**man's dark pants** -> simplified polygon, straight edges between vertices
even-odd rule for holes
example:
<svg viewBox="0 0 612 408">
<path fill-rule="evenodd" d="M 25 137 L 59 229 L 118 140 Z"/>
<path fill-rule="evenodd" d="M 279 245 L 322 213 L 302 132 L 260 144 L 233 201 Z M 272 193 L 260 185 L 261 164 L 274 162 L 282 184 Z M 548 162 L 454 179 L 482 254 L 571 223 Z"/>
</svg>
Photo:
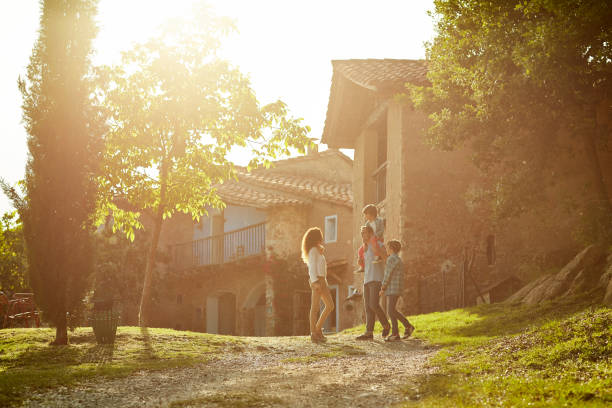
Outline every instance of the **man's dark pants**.
<svg viewBox="0 0 612 408">
<path fill-rule="evenodd" d="M 364 302 L 366 314 L 366 332 L 373 332 L 376 318 L 377 316 L 383 327 L 388 327 L 389 323 L 386 315 L 380 305 L 379 293 L 381 288 L 381 281 L 370 281 L 364 285 Z"/>
</svg>

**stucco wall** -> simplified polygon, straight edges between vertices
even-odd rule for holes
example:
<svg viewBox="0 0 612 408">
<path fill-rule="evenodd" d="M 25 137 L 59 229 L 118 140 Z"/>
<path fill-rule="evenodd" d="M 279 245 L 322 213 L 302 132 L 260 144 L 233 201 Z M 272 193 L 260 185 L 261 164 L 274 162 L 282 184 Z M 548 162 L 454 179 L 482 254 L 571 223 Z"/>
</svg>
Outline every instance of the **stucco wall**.
<svg viewBox="0 0 612 408">
<path fill-rule="evenodd" d="M 284 206 L 273 208 L 267 211 L 266 238 L 266 247 L 271 249 L 278 257 L 283 257 L 300 252 L 301 240 L 303 234 L 308 227 L 308 208 L 300 206 Z"/>
</svg>

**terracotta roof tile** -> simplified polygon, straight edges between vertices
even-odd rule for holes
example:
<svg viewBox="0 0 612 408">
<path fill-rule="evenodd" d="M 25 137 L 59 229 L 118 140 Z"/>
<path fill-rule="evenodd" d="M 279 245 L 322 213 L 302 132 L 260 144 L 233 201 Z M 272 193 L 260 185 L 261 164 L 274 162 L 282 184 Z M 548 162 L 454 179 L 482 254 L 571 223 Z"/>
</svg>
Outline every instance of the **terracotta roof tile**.
<svg viewBox="0 0 612 408">
<path fill-rule="evenodd" d="M 427 66 L 426 61 L 422 60 L 377 59 L 353 59 L 349 60 L 336 60 L 332 61 L 334 72 L 339 73 L 356 84 L 375 91 L 392 88 L 403 88 L 405 83 L 423 84 L 427 83 Z"/>
<path fill-rule="evenodd" d="M 312 177 L 281 173 L 277 171 L 282 165 L 282 161 L 277 163 L 277 167 L 270 169 L 258 169 L 248 173 L 245 168 L 238 168 L 238 181 L 230 181 L 216 186 L 219 194 L 226 202 L 238 205 L 253 206 L 259 208 L 267 208 L 282 205 L 308 205 L 317 200 L 345 206 L 352 207 L 352 187 L 350 183 L 337 183 Z M 309 159 L 308 155 L 303 157 L 293 158 L 287 160 L 300 160 Z M 337 154 L 332 151 L 328 153 L 322 152 L 318 154 Z"/>
<path fill-rule="evenodd" d="M 260 191 L 244 183 L 234 182 L 226 183 L 217 187 L 219 194 L 225 202 L 236 205 L 250 206 L 258 208 L 268 208 L 281 205 L 308 205 L 311 201 L 288 196 L 283 194 L 278 194 Z"/>
</svg>

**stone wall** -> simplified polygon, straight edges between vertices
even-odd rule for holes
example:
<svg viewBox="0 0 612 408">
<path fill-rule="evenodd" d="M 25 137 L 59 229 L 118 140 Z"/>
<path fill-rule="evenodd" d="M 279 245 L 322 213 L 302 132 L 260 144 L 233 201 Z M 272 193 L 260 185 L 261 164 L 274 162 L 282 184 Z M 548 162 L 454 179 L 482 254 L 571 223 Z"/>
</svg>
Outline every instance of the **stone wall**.
<svg viewBox="0 0 612 408">
<path fill-rule="evenodd" d="M 258 302 L 261 295 L 266 296 L 265 268 L 263 260 L 238 263 L 227 266 L 203 268 L 198 271 L 183 273 L 178 272 L 174 275 L 167 275 L 163 281 L 158 283 L 164 286 L 164 290 L 160 290 L 161 296 L 158 302 L 158 308 L 153 324 L 157 327 L 164 327 L 206 332 L 207 300 L 223 294 L 231 294 L 235 296 L 235 334 L 248 335 L 254 335 L 253 322 L 249 318 L 253 308 Z"/>
<path fill-rule="evenodd" d="M 308 156 L 295 158 L 280 162 L 276 166 L 266 170 L 268 172 L 274 173 L 293 174 L 301 176 L 310 175 L 313 177 L 324 180 L 329 180 L 338 183 L 351 183 L 352 177 L 352 165 L 350 159 L 323 152 L 321 153 L 314 153 Z"/>
<path fill-rule="evenodd" d="M 403 310 L 412 313 L 423 311 L 442 310 L 446 294 L 446 308 L 457 304 L 456 294 L 459 290 L 457 269 L 447 275 L 444 284 L 440 272 L 443 265 L 462 265 L 464 247 L 480 246 L 489 230 L 484 217 L 466 204 L 465 193 L 471 186 L 477 185 L 478 175 L 465 151 L 451 152 L 433 151 L 422 143 L 422 131 L 427 123 L 426 117 L 408 107 L 390 101 L 386 115 L 387 152 L 386 198 L 378 204 L 381 214 L 386 220 L 385 240 L 398 239 L 405 245 L 400 255 L 405 262 L 407 283 Z M 375 194 L 372 176 L 378 154 L 375 143 L 376 135 L 372 130 L 366 130 L 356 139 L 354 167 L 354 247 L 358 247 L 359 228 L 363 221 L 357 217 L 364 205 L 373 201 Z M 488 282 L 489 268 L 475 267 L 473 273 L 483 288 Z M 468 302 L 474 300 L 466 285 Z M 354 280 L 362 280 L 361 275 Z"/>
<path fill-rule="evenodd" d="M 309 226 L 308 221 L 308 214 L 310 209 L 302 206 L 283 206 L 281 207 L 276 207 L 267 211 L 266 238 L 266 244 L 267 248 L 272 250 L 277 256 L 282 258 L 300 251 L 302 237 L 304 233 Z"/>
</svg>

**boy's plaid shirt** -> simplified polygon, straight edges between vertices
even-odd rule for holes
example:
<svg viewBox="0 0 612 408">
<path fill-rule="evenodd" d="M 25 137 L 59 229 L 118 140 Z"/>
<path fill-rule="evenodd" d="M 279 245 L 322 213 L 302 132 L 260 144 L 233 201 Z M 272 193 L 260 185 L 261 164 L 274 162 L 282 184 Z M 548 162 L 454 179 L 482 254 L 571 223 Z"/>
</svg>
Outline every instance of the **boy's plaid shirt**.
<svg viewBox="0 0 612 408">
<path fill-rule="evenodd" d="M 387 258 L 382 285 L 384 287 L 386 287 L 385 294 L 388 295 L 400 295 L 403 289 L 404 283 L 403 268 L 403 263 L 400 257 L 396 254 L 392 254 Z"/>
</svg>

